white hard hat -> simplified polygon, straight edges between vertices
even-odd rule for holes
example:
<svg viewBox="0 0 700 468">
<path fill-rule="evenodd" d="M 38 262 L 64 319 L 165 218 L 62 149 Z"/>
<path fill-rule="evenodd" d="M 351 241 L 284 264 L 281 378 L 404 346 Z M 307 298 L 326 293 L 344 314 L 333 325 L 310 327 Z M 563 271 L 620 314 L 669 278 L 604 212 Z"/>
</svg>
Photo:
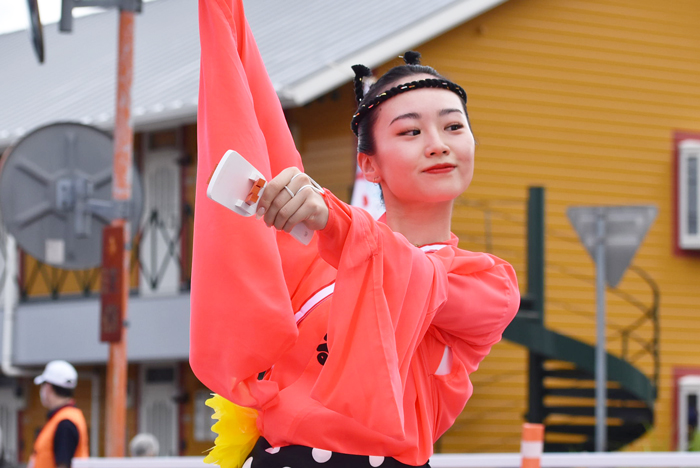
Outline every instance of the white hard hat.
<svg viewBox="0 0 700 468">
<path fill-rule="evenodd" d="M 62 360 L 54 360 L 47 364 L 42 374 L 33 379 L 36 386 L 46 382 L 65 388 L 74 389 L 77 385 L 78 375 L 74 367 L 66 361 Z"/>
</svg>

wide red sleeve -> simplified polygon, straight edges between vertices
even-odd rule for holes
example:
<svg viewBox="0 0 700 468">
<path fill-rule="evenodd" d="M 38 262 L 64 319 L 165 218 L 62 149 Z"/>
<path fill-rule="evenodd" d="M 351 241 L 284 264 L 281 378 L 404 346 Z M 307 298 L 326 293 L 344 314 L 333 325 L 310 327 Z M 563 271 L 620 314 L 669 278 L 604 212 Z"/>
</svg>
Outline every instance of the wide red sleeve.
<svg viewBox="0 0 700 468">
<path fill-rule="evenodd" d="M 499 258 L 489 254 L 446 249 L 435 253 L 436 257 L 440 259 L 448 270 L 449 292 L 447 301 L 433 320 L 432 324 L 441 330 L 445 331 L 474 348 L 483 347 L 489 348 L 500 340 L 503 332 L 516 313 L 520 302 L 520 296 L 515 272 L 510 264 Z"/>
<path fill-rule="evenodd" d="M 280 104 L 268 77 L 244 15 L 241 0 L 199 0 L 201 58 L 198 118 L 198 158 L 191 296 L 191 326 L 190 363 L 196 375 L 210 389 L 241 405 L 260 407 L 272 401 L 278 392 L 273 383 L 256 381 L 257 373 L 268 369 L 296 340 L 297 332 L 276 239 L 276 233 L 254 218 L 243 218 L 206 198 L 207 180 L 226 150 L 234 149 L 244 156 L 268 178 L 287 166 L 302 166 L 288 129 Z"/>
<path fill-rule="evenodd" d="M 518 310 L 520 299 L 516 275 L 512 267 L 501 259 L 484 253 L 476 253 L 455 249 L 443 249 L 431 255 L 441 260 L 448 271 L 449 292 L 447 300 L 432 320 L 431 332 L 443 346 L 435 350 L 435 355 L 448 359 L 447 364 L 440 374 L 436 373 L 438 366 L 433 360 L 432 372 L 433 412 L 433 436 L 435 441 L 451 427 L 472 394 L 473 388 L 469 377 L 500 339 L 504 330 L 512 320 Z"/>
<path fill-rule="evenodd" d="M 514 275 L 489 272 L 496 266 L 495 260 L 484 254 L 462 255 L 457 261 L 453 254 L 443 255 L 427 254 L 410 244 L 402 235 L 395 233 L 387 226 L 374 220 L 363 210 L 348 206 L 328 193 L 326 197 L 330 212 L 328 224 L 319 236 L 319 250 L 323 258 L 338 270 L 328 329 L 329 355 L 311 396 L 330 409 L 353 418 L 368 428 L 398 439 L 405 438 L 404 417 L 404 393 L 410 365 L 416 350 L 431 324 L 437 326 L 436 319 L 448 303 L 466 302 L 461 319 L 440 321 L 450 334 L 461 340 L 471 340 L 473 336 L 495 336 L 517 306 L 508 296 L 517 286 Z M 442 250 L 455 252 L 451 247 Z"/>
</svg>

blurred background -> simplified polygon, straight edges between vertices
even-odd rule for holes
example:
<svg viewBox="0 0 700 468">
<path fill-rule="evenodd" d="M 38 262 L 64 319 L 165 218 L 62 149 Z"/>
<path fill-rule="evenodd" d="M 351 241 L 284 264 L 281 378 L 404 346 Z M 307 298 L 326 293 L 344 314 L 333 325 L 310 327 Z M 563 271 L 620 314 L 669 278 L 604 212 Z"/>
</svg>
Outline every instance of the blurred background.
<svg viewBox="0 0 700 468">
<path fill-rule="evenodd" d="M 608 448 L 615 450 L 661 451 L 700 448 L 695 438 L 700 385 L 700 233 L 698 225 L 700 150 L 700 1 L 684 0 L 662 3 L 651 0 L 363 0 L 348 3 L 313 0 L 246 0 L 246 12 L 308 174 L 349 202 L 355 181 L 355 140 L 349 124 L 355 105 L 350 64 L 365 63 L 378 74 L 401 62 L 398 56 L 411 49 L 421 52 L 423 62 L 464 87 L 477 147 L 475 179 L 456 205 L 452 227 L 463 249 L 492 252 L 512 263 L 518 271 L 523 299 L 519 315 L 473 377 L 475 392 L 459 420 L 436 444 L 436 452 L 517 452 L 522 421 L 545 423 L 545 451 L 593 450 L 594 417 L 595 265 L 566 216 L 572 206 L 653 205 L 659 212 L 619 283 L 607 291 L 608 391 Z M 157 436 L 161 455 L 200 455 L 213 444 L 206 390 L 188 366 L 189 288 L 197 144 L 198 42 L 197 3 L 191 0 L 152 0 L 136 16 L 132 102 L 133 156 L 143 194 L 142 213 L 137 220 L 130 267 L 127 415 L 126 440 L 143 431 Z M 46 415 L 31 379 L 14 370 L 37 369 L 56 358 L 71 361 L 81 374 L 75 401 L 88 417 L 92 456 L 104 455 L 107 344 L 100 342 L 100 268 L 72 268 L 27 250 L 18 236 L 16 255 L 3 244 L 1 266 L 16 272 L 17 303 L 0 377 L 0 425 L 6 457 L 24 463 Z M 3 0 L 0 18 L 0 149 L 3 159 L 29 157 L 20 150 L 38 129 L 60 122 L 75 122 L 111 134 L 114 124 L 118 13 L 114 10 L 77 11 L 70 35 L 58 32 L 59 2 L 38 4 L 43 22 L 44 64 L 37 62 L 23 2 Z M 42 199 L 51 185 L 26 172 L 8 184 Z M 67 163 L 48 147 L 43 152 L 48 180 Z"/>
</svg>

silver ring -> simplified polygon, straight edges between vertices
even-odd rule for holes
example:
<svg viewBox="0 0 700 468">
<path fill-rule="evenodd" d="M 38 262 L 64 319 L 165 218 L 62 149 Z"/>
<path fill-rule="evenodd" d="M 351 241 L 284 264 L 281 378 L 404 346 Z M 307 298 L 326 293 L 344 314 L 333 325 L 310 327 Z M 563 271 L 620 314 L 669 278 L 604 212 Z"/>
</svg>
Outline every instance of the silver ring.
<svg viewBox="0 0 700 468">
<path fill-rule="evenodd" d="M 324 190 L 314 179 L 307 175 L 309 178 L 311 186 L 312 189 L 316 192 L 320 194 L 324 194 L 325 192 Z"/>
<path fill-rule="evenodd" d="M 288 183 L 289 184 L 291 184 L 294 180 L 294 179 L 298 177 L 298 176 L 305 175 L 303 172 L 299 172 L 293 176 L 292 177 Z"/>
<path fill-rule="evenodd" d="M 286 184 L 284 187 L 284 188 L 287 192 L 292 198 L 296 195 L 295 194 Z"/>
<path fill-rule="evenodd" d="M 299 194 L 303 189 L 310 188 L 315 190 L 315 187 L 311 184 L 308 184 L 304 185 L 297 190 L 295 195 Z"/>
</svg>

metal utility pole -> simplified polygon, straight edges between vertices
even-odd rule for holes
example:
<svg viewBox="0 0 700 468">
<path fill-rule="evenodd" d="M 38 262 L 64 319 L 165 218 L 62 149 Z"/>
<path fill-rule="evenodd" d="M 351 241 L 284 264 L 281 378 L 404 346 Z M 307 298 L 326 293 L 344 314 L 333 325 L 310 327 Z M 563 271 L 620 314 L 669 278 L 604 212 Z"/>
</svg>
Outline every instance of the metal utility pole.
<svg viewBox="0 0 700 468">
<path fill-rule="evenodd" d="M 106 208 L 115 219 L 104 234 L 103 257 L 101 308 L 101 341 L 109 342 L 109 358 L 107 366 L 106 399 L 106 456 L 111 457 L 125 457 L 126 436 L 127 348 L 126 324 L 129 292 L 130 234 L 129 209 L 132 208 L 133 152 L 133 132 L 130 115 L 134 44 L 134 14 L 141 11 L 143 0 L 62 0 L 59 28 L 60 32 L 73 32 L 73 8 L 95 6 L 106 8 L 115 7 L 119 9 L 119 24 L 116 103 L 113 152 L 112 205 L 99 204 L 102 208 Z M 27 0 L 32 14 L 32 27 L 35 49 L 39 60 L 43 62 L 43 49 L 42 30 L 36 0 Z M 89 221 L 80 234 L 89 236 Z"/>
<path fill-rule="evenodd" d="M 600 452 L 607 451 L 607 379 L 606 324 L 606 285 L 616 287 L 628 267 L 638 248 L 656 217 L 657 208 L 653 206 L 591 206 L 589 207 L 572 207 L 567 210 L 567 215 L 583 244 L 595 263 L 596 279 L 596 302 L 595 395 L 596 399 L 595 412 L 596 423 L 595 430 L 595 451 Z"/>
<path fill-rule="evenodd" d="M 134 28 L 134 11 L 119 9 L 118 69 L 114 137 L 113 198 L 116 202 L 130 202 L 132 189 L 133 145 L 133 132 L 130 115 L 133 70 Z M 130 235 L 129 222 L 125 219 L 117 219 L 111 224 L 122 228 L 124 237 L 123 254 L 124 267 L 122 271 L 121 292 L 124 306 L 118 326 L 122 327 L 120 340 L 110 343 L 107 369 L 106 396 L 106 457 L 125 457 L 127 366 L 128 367 L 126 322 L 129 289 Z"/>
<path fill-rule="evenodd" d="M 606 345 L 606 237 L 606 212 L 602 207 L 597 211 L 596 228 L 597 232 L 595 250 L 596 282 L 596 337 L 595 360 L 596 364 L 595 371 L 595 418 L 596 422 L 595 437 L 595 452 L 603 452 L 607 450 L 607 390 Z"/>
</svg>

